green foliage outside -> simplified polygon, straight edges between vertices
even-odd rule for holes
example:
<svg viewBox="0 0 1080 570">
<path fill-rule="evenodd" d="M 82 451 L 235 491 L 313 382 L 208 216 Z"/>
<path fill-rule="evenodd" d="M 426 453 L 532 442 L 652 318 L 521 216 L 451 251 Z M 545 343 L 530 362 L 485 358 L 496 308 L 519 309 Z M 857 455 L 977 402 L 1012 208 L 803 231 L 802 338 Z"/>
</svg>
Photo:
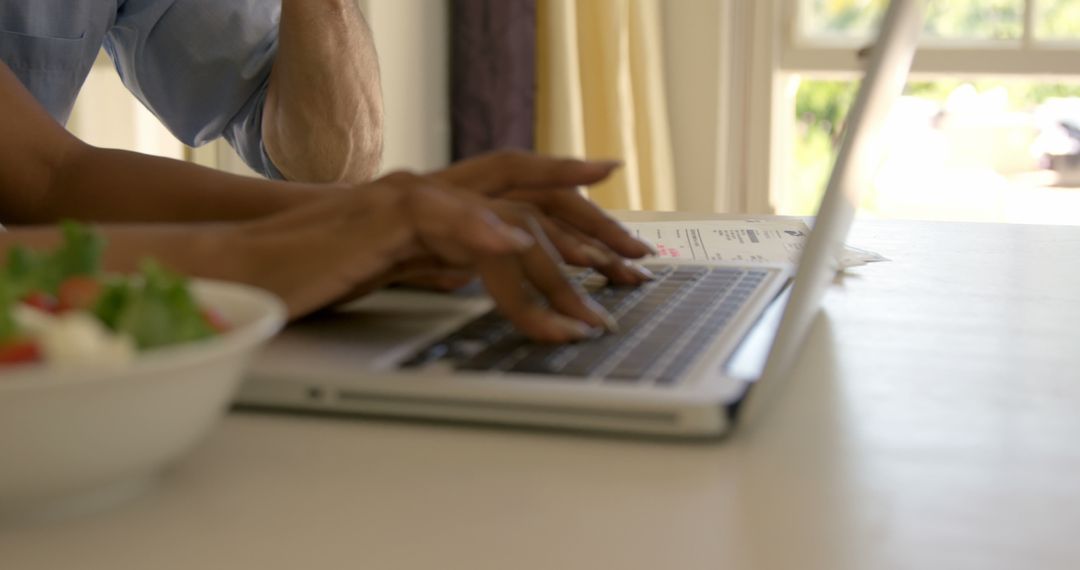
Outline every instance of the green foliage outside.
<svg viewBox="0 0 1080 570">
<path fill-rule="evenodd" d="M 1035 28 L 1037 35 L 1041 37 L 1058 39 L 1063 38 L 1077 39 L 1080 26 L 1080 0 L 1038 0 L 1038 15 Z"/>
<path fill-rule="evenodd" d="M 1024 0 L 928 0 L 925 30 L 927 36 L 945 38 L 1018 39 L 1023 34 Z M 888 0 L 802 0 L 807 32 L 814 35 L 853 37 L 867 37 L 877 27 Z M 1040 0 L 1036 31 L 1055 36 L 1076 37 L 1077 30 L 1076 22 L 1080 22 L 1080 3 L 1075 0 Z"/>
<path fill-rule="evenodd" d="M 852 81 L 811 80 L 802 82 L 797 93 L 795 110 L 797 129 L 794 144 L 793 198 L 784 208 L 784 213 L 800 215 L 812 214 L 824 189 L 846 113 L 855 98 L 857 84 Z M 932 36 L 948 38 L 1015 39 L 1022 36 L 1023 0 L 930 0 L 927 11 L 927 33 Z M 1056 97 L 1080 97 L 1080 84 L 1057 84 L 987 78 L 973 81 L 950 79 L 910 82 L 905 94 L 943 103 L 951 92 L 964 83 L 970 83 L 981 93 L 1000 86 L 1006 88 L 1013 111 L 1031 110 L 1048 99 Z M 808 34 L 829 36 L 866 37 L 877 26 L 887 0 L 802 0 Z M 1040 0 L 1036 31 L 1048 37 L 1080 39 L 1080 0 Z M 871 192 L 863 207 L 873 209 Z"/>
</svg>

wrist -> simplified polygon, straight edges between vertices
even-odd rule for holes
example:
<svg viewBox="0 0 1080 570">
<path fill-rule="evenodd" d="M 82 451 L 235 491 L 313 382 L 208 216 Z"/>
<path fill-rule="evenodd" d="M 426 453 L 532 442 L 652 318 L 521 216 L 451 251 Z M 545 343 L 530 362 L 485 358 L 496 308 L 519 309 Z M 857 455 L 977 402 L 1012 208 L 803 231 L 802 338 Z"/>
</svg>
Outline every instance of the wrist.
<svg viewBox="0 0 1080 570">
<path fill-rule="evenodd" d="M 372 200 L 368 206 L 373 214 L 371 225 L 377 238 L 379 255 L 389 262 L 391 268 L 410 262 L 423 255 L 425 250 L 420 233 L 410 213 L 410 201 L 416 198 L 411 195 L 412 189 L 404 185 L 394 184 L 382 184 L 376 183 L 359 187 L 353 191 L 367 194 Z"/>
<path fill-rule="evenodd" d="M 364 288 L 377 286 L 403 261 L 416 257 L 418 240 L 392 187 L 373 186 L 350 188 L 325 199 L 313 201 L 275 215 L 215 229 L 207 242 L 218 244 L 219 250 L 212 254 L 226 265 L 228 273 L 224 278 L 254 285 L 272 291 L 284 299 L 293 316 L 336 301 L 333 291 L 340 287 Z"/>
<path fill-rule="evenodd" d="M 349 184 L 330 183 L 275 182 L 280 185 L 277 192 L 263 194 L 263 199 L 267 205 L 265 214 L 254 218 L 279 215 L 292 210 L 310 205 L 318 201 L 331 198 L 353 189 Z"/>
<path fill-rule="evenodd" d="M 223 223 L 207 225 L 192 233 L 184 254 L 190 261 L 187 265 L 196 265 L 200 268 L 195 272 L 200 276 L 228 281 L 257 285 L 258 275 L 254 270 L 256 266 L 250 261 L 253 251 L 252 242 L 242 230 L 248 223 Z"/>
</svg>

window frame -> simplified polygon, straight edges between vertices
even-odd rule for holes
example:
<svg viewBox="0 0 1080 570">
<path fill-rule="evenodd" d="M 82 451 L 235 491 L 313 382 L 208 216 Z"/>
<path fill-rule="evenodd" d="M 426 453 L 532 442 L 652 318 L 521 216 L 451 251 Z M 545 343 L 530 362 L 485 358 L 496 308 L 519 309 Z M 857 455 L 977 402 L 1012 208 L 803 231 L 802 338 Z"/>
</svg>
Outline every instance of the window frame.
<svg viewBox="0 0 1080 570">
<path fill-rule="evenodd" d="M 797 190 L 790 184 L 791 166 L 790 145 L 795 131 L 794 100 L 798 78 L 831 79 L 855 79 L 862 73 L 858 52 L 870 42 L 857 38 L 814 38 L 804 36 L 801 27 L 801 2 L 797 0 L 766 0 L 767 9 L 757 11 L 741 25 L 753 26 L 757 33 L 744 48 L 761 57 L 754 61 L 750 78 L 756 77 L 755 96 L 748 106 L 749 117 L 768 117 L 766 129 L 742 135 L 746 146 L 751 150 L 744 182 L 754 182 L 742 188 L 747 212 L 775 213 L 780 205 L 791 203 L 790 194 Z M 993 76 L 1055 81 L 1080 80 L 1080 40 L 1035 38 L 1035 21 L 1038 0 L 1025 0 L 1023 36 L 1015 40 L 971 40 L 940 38 L 923 38 L 913 62 L 911 76 L 918 81 L 943 77 Z M 763 30 L 772 30 L 772 37 L 762 37 Z M 732 89 L 736 86 L 728 83 L 725 88 Z"/>
<path fill-rule="evenodd" d="M 956 39 L 928 37 L 921 38 L 919 49 L 912 66 L 912 75 L 1008 75 L 1080 78 L 1080 39 L 1045 39 L 1036 37 L 1035 30 L 1038 0 L 1024 0 L 1024 15 L 1021 38 L 1011 40 Z M 811 37 L 804 34 L 801 24 L 803 8 L 801 0 L 772 0 L 781 4 L 783 16 L 780 70 L 789 73 L 837 73 L 856 74 L 860 69 L 856 54 L 868 41 L 857 38 L 839 38 Z"/>
</svg>

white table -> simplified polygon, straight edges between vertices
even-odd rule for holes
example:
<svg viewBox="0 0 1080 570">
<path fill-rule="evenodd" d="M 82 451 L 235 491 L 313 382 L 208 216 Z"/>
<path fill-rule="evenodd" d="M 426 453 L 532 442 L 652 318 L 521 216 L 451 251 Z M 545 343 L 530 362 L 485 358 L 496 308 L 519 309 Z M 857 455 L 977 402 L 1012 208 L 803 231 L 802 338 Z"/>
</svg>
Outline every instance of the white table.
<svg viewBox="0 0 1080 570">
<path fill-rule="evenodd" d="M 438 425 L 236 413 L 163 480 L 155 493 L 104 515 L 50 526 L 0 531 L 0 568 L 16 570 L 75 568 L 132 569 L 462 568 L 467 569 L 964 568 L 1080 568 L 1080 228 L 892 222 L 859 223 L 850 241 L 894 260 L 857 269 L 832 291 L 798 365 L 799 373 L 763 420 L 721 444 L 677 444 Z"/>
</svg>

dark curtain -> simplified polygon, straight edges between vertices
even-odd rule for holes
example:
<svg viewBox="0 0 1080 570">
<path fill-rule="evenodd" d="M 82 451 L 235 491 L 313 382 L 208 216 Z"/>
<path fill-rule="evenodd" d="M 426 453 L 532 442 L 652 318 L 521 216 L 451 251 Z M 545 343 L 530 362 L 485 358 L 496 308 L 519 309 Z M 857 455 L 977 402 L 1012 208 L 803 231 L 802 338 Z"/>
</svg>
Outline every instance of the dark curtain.
<svg viewBox="0 0 1080 570">
<path fill-rule="evenodd" d="M 451 110 L 453 159 L 457 160 L 492 150 L 505 148 L 532 149 L 534 145 L 536 21 L 535 0 L 452 0 L 452 27 Z"/>
</svg>

